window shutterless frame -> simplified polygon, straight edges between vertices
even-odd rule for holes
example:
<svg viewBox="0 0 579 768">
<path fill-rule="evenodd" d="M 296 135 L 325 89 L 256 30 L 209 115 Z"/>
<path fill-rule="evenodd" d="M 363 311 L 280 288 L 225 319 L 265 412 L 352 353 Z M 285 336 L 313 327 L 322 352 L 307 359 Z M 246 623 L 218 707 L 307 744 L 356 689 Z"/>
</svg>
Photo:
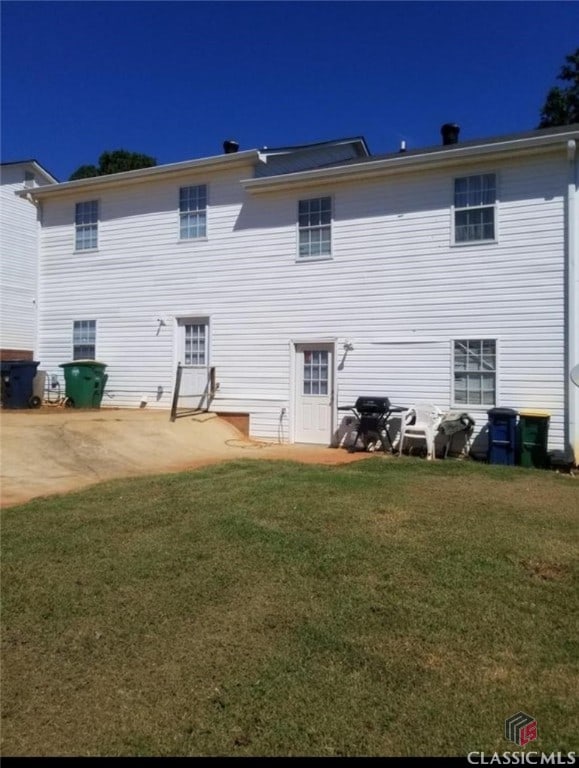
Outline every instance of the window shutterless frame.
<svg viewBox="0 0 579 768">
<path fill-rule="evenodd" d="M 187 242 L 207 239 L 208 223 L 208 196 L 209 189 L 207 184 L 201 184 L 179 187 L 179 242 Z"/>
<path fill-rule="evenodd" d="M 96 320 L 73 320 L 72 349 L 72 360 L 92 359 L 96 359 Z"/>
<path fill-rule="evenodd" d="M 476 409 L 485 410 L 499 404 L 500 400 L 499 391 L 499 372 L 500 368 L 499 341 L 496 337 L 486 337 L 470 338 L 462 337 L 451 339 L 450 346 L 451 406 L 455 408 Z"/>
<path fill-rule="evenodd" d="M 490 244 L 498 242 L 499 214 L 499 175 L 496 171 L 476 170 L 454 176 L 451 183 L 451 240 L 450 245 L 456 247 Z"/>
<path fill-rule="evenodd" d="M 74 252 L 91 251 L 98 250 L 99 229 L 100 215 L 100 200 L 95 200 L 81 201 L 75 203 Z"/>
<path fill-rule="evenodd" d="M 297 205 L 297 222 L 296 226 L 297 246 L 296 262 L 307 262 L 333 259 L 333 253 L 334 197 L 329 195 L 299 199 Z"/>
</svg>

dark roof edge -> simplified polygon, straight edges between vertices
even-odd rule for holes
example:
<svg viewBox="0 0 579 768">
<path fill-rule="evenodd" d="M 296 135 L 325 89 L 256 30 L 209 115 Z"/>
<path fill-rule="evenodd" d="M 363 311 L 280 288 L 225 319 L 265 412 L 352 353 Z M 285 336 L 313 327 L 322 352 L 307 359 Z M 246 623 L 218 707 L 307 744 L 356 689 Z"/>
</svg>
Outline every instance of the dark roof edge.
<svg viewBox="0 0 579 768">
<path fill-rule="evenodd" d="M 529 152 L 546 151 L 561 146 L 563 141 L 579 141 L 579 123 L 550 129 L 541 129 L 536 131 L 461 143 L 407 152 L 398 152 L 390 154 L 337 162 L 310 169 L 267 177 L 242 180 L 242 186 L 247 190 L 258 193 L 280 188 L 284 186 L 288 188 L 303 185 L 323 184 L 356 176 L 366 177 L 426 167 L 462 163 L 468 159 L 494 156 L 510 152 Z"/>
<path fill-rule="evenodd" d="M 409 156 L 451 151 L 455 149 L 483 146 L 490 146 L 504 142 L 551 135 L 556 135 L 579 130 L 579 123 L 567 125 L 499 135 L 484 138 L 476 138 L 463 141 L 459 140 L 456 144 L 446 145 L 440 144 L 399 151 L 401 150 L 373 155 L 361 161 L 354 159 L 347 161 L 338 161 L 319 166 L 327 168 L 361 162 L 369 162 L 393 158 L 399 156 Z"/>
<path fill-rule="evenodd" d="M 33 158 L 31 159 L 20 160 L 14 161 L 0 162 L 0 167 L 6 166 L 21 165 L 26 165 L 35 164 L 45 175 L 49 179 L 56 183 L 59 183 L 59 180 L 51 173 L 39 162 Z"/>
<path fill-rule="evenodd" d="M 297 145 L 293 145 L 278 147 L 263 147 L 260 151 L 264 153 L 287 152 L 305 149 L 311 149 L 338 144 L 353 143 L 357 142 L 363 147 L 363 156 L 372 156 L 366 140 L 363 135 L 358 136 L 348 137 L 322 141 Z"/>
</svg>

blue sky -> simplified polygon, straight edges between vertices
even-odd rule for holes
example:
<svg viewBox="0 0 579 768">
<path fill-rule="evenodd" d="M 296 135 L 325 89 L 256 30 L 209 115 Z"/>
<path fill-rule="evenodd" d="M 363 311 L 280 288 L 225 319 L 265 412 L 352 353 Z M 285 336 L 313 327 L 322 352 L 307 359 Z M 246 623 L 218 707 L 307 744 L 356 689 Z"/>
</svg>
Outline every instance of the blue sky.
<svg viewBox="0 0 579 768">
<path fill-rule="evenodd" d="M 395 151 L 403 138 L 410 149 L 439 143 L 441 123 L 458 122 L 463 140 L 535 128 L 540 108 L 567 54 L 579 47 L 579 2 L 290 2 L 50 2 L 2 1 L 2 160 L 36 159 L 63 181 L 80 164 L 96 163 L 102 150 L 123 148 L 155 156 L 160 164 L 221 153 L 223 139 L 235 138 L 243 149 L 304 143 L 364 134 L 373 153 Z"/>
</svg>

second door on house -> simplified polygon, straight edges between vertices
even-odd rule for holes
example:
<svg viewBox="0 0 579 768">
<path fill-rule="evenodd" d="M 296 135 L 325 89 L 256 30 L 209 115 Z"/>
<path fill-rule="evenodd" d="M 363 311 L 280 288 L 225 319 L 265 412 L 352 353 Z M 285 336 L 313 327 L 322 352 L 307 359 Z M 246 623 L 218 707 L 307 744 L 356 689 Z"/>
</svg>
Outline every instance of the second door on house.
<svg viewBox="0 0 579 768">
<path fill-rule="evenodd" d="M 178 319 L 178 354 L 179 362 L 183 365 L 179 400 L 179 407 L 196 410 L 206 408 L 208 403 L 209 371 L 209 326 L 207 318 L 189 318 Z"/>
<path fill-rule="evenodd" d="M 332 437 L 333 381 L 333 345 L 323 344 L 297 344 L 296 349 L 296 395 L 295 442 L 329 445 Z"/>
</svg>

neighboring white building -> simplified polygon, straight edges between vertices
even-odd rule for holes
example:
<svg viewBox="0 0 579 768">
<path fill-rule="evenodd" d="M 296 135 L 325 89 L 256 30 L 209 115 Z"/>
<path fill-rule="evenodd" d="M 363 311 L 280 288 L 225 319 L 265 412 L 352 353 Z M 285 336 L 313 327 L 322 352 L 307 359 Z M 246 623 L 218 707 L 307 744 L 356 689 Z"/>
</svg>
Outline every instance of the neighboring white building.
<svg viewBox="0 0 579 768">
<path fill-rule="evenodd" d="M 251 435 L 265 439 L 329 443 L 340 424 L 339 406 L 350 404 L 361 394 L 385 395 L 404 406 L 421 400 L 468 410 L 483 427 L 490 406 L 535 407 L 551 410 L 550 448 L 578 447 L 578 389 L 569 383 L 569 370 L 577 363 L 578 181 L 577 145 L 579 125 L 483 140 L 445 144 L 431 148 L 370 157 L 361 138 L 281 150 L 252 150 L 34 189 L 29 195 L 42 207 L 40 311 L 37 357 L 51 374 L 72 357 L 93 357 L 108 364 L 107 405 L 170 408 L 177 363 L 189 365 L 185 385 L 200 391 L 193 378 L 213 365 L 219 387 L 210 408 L 218 413 L 249 413 Z"/>
<path fill-rule="evenodd" d="M 0 355 L 3 359 L 14 358 L 32 358 L 36 342 L 36 308 L 38 284 L 38 240 L 39 226 L 36 208 L 27 200 L 17 196 L 16 192 L 56 183 L 56 179 L 34 160 L 0 164 L 0 181 L 1 185 L 0 204 Z"/>
</svg>

